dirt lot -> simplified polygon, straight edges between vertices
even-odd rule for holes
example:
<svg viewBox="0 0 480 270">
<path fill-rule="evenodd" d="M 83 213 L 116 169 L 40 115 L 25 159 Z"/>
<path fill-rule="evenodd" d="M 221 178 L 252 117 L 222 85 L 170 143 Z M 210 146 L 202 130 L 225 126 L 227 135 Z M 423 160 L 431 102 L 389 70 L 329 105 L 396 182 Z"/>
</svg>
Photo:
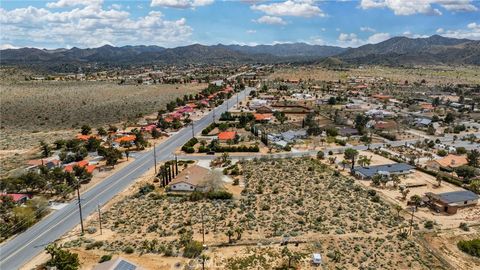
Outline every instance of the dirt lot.
<svg viewBox="0 0 480 270">
<path fill-rule="evenodd" d="M 166 103 L 184 95 L 194 93 L 204 88 L 205 84 L 167 85 L 119 85 L 112 82 L 19 82 L 14 84 L 4 83 L 0 84 L 0 93 L 2 97 L 0 105 L 1 123 L 1 140 L 2 150 L 21 149 L 29 148 L 33 145 L 38 145 L 38 141 L 42 138 L 46 140 L 58 138 L 55 133 L 62 133 L 73 128 L 78 128 L 83 124 L 88 124 L 94 127 L 111 124 L 115 124 L 124 121 L 133 121 L 142 116 L 149 114 L 163 108 Z"/>
<path fill-rule="evenodd" d="M 387 78 L 393 81 L 403 83 L 406 79 L 410 82 L 419 82 L 424 78 L 428 84 L 472 83 L 476 84 L 480 83 L 480 73 L 477 68 L 467 67 L 455 67 L 457 68 L 436 66 L 437 67 L 405 68 L 379 67 L 374 66 L 366 67 L 359 69 L 351 69 L 347 71 L 336 71 L 318 67 L 300 67 L 279 69 L 269 76 L 269 79 L 285 79 L 296 80 L 300 79 L 307 80 L 313 80 L 332 81 L 345 80 L 350 76 L 377 77 Z"/>
<path fill-rule="evenodd" d="M 466 222 L 470 224 L 480 224 L 480 205 L 475 206 L 462 209 L 455 215 L 447 215 L 443 213 L 436 213 L 427 208 L 419 208 L 415 215 L 422 220 L 434 220 L 440 228 L 458 228 L 460 222 Z M 424 196 L 426 192 L 440 193 L 462 190 L 464 189 L 444 181 L 439 188 L 435 177 L 425 173 L 415 170 L 414 173 L 399 177 L 403 185 L 425 185 L 423 186 L 409 188 L 408 198 L 414 195 Z M 371 181 L 358 180 L 358 182 L 366 187 L 371 188 L 383 194 L 388 201 L 401 206 L 405 209 L 407 206 L 407 200 L 402 200 L 402 196 L 398 188 L 394 188 L 392 183 L 387 184 L 387 188 L 374 187 L 371 185 Z M 371 158 L 371 165 L 391 164 L 395 162 L 379 155 L 366 151 L 359 151 L 359 155 L 365 155 Z M 344 155 L 336 155 L 338 160 L 342 160 Z"/>
<path fill-rule="evenodd" d="M 159 189 L 147 195 L 138 196 L 138 188 L 142 185 L 141 181 L 103 208 L 104 227 L 102 237 L 98 232 L 79 238 L 78 231 L 71 232 L 64 243 L 80 255 L 83 269 L 88 269 L 104 254 L 116 254 L 132 259 L 148 269 L 172 269 L 176 263 L 199 265 L 194 261 L 181 257 L 183 250 L 178 243 L 185 231 L 192 231 L 194 240 L 201 240 L 201 212 L 205 213 L 206 242 L 210 247 L 207 253 L 211 258 L 212 269 L 271 269 L 285 264 L 285 258 L 281 255 L 279 243 L 286 235 L 292 240 L 306 242 L 297 248 L 289 244 L 290 249 L 296 249 L 306 255 L 297 265 L 302 268 L 310 268 L 309 258 L 313 252 L 321 252 L 325 261 L 325 269 L 335 269 L 340 266 L 346 269 L 377 267 L 384 269 L 443 269 L 437 260 L 412 238 L 403 239 L 400 234 L 406 224 L 385 202 L 373 202 L 367 191 L 351 179 L 334 175 L 332 171 L 314 159 L 300 158 L 280 160 L 247 161 L 243 166 L 244 178 L 240 186 L 245 185 L 241 198 L 230 201 L 210 201 L 206 200 L 194 202 L 175 197 L 165 197 Z M 241 237 L 234 235 L 234 243 L 229 246 L 226 231 L 232 228 L 242 228 Z M 86 227 L 98 227 L 96 216 L 91 218 Z M 87 250 L 87 245 L 101 241 L 100 247 Z M 125 247 L 133 247 L 134 253 L 130 255 L 124 253 Z M 154 251 L 148 251 L 145 247 L 154 243 Z M 171 250 L 170 256 L 164 256 L 164 250 Z M 252 246 L 253 252 L 244 246 Z"/>
<path fill-rule="evenodd" d="M 204 88 L 206 84 L 168 85 L 120 85 L 110 82 L 7 82 L 3 80 L 0 84 L 0 119 L 1 123 L 0 134 L 0 170 L 5 173 L 21 166 L 29 159 L 39 158 L 38 149 L 40 141 L 52 142 L 59 139 L 71 139 L 78 133 L 79 127 L 83 124 L 87 124 L 95 128 L 111 124 L 121 127 L 123 121 L 131 121 L 135 123 L 138 118 L 149 115 L 163 108 L 166 103 L 185 94 L 195 93 Z M 199 118 L 199 113 L 191 119 Z"/>
</svg>

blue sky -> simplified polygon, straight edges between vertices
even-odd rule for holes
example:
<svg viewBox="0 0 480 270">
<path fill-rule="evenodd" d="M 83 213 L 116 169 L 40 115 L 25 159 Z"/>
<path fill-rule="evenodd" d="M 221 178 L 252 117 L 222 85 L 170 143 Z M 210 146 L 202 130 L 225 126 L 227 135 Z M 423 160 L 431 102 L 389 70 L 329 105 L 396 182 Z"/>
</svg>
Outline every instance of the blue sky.
<svg viewBox="0 0 480 270">
<path fill-rule="evenodd" d="M 172 47 L 195 43 L 208 44 L 245 44 L 249 45 L 294 42 L 303 42 L 314 44 L 356 47 L 368 43 L 377 43 L 394 36 L 423 37 L 435 34 L 459 38 L 480 39 L 480 2 L 468 0 L 363 0 L 355 1 L 283 0 L 273 1 L 251 0 L 222 1 L 218 0 L 155 0 L 133 1 L 77 0 L 24 1 L 2 0 L 0 10 L 0 48 L 21 47 L 56 48 L 65 47 L 96 47 L 108 44 L 117 46 L 142 44 Z"/>
</svg>

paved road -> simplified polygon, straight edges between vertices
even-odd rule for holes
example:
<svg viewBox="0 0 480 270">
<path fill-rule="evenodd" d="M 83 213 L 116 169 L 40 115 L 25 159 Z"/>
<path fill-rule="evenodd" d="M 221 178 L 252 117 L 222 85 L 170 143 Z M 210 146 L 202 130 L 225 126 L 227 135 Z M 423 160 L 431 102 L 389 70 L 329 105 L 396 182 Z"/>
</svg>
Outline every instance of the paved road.
<svg viewBox="0 0 480 270">
<path fill-rule="evenodd" d="M 24 232 L 0 246 L 0 270 L 13 270 L 19 268 L 38 254 L 44 250 L 45 246 L 59 238 L 80 223 L 78 209 L 78 204 L 76 200 L 73 200 L 65 207 L 51 214 Z M 90 189 L 82 195 L 82 207 L 83 217 L 86 218 L 96 210 L 98 205 L 103 205 L 126 188 L 139 177 L 154 166 L 153 155 L 153 149 L 139 154 L 133 162 Z M 192 137 L 192 127 L 186 127 L 161 144 L 156 147 L 157 159 L 158 162 L 172 158 L 172 152 L 178 147 L 182 145 Z M 199 132 L 207 126 L 213 121 L 213 110 L 209 114 L 194 123 L 194 127 L 195 133 Z M 237 98 L 235 94 L 231 99 L 215 109 L 215 118 L 219 118 L 220 114 L 227 110 L 227 104 L 232 107 L 236 102 Z M 243 100 L 253 88 L 247 88 L 239 94 L 239 100 Z"/>
<path fill-rule="evenodd" d="M 230 157 L 234 159 L 250 159 L 263 157 L 276 158 L 298 157 L 307 156 L 316 156 L 318 150 L 309 150 L 307 151 L 294 151 L 282 153 L 268 154 L 262 154 L 250 153 L 246 155 L 230 153 Z M 480 145 L 476 143 L 472 144 L 469 142 L 457 140 L 453 144 L 453 135 L 449 135 L 442 137 L 432 137 L 433 140 L 439 139 L 442 143 L 447 144 L 453 145 L 457 147 L 461 146 L 466 148 L 467 150 L 476 149 L 480 149 Z M 416 139 L 414 140 L 390 141 L 389 143 L 376 143 L 370 145 L 370 149 L 386 147 L 387 144 L 388 144 L 394 147 L 404 145 L 407 143 L 414 143 L 419 140 Z M 365 145 L 361 145 L 351 146 L 347 145 L 347 146 L 336 147 L 332 147 L 321 150 L 327 154 L 330 150 L 334 153 L 341 153 L 347 148 L 352 148 L 358 150 L 366 150 L 369 148 Z M 217 156 L 209 155 L 182 155 L 177 157 L 180 159 L 189 160 L 212 160 Z M 480 136 L 480 133 L 474 133 L 477 137 Z"/>
</svg>

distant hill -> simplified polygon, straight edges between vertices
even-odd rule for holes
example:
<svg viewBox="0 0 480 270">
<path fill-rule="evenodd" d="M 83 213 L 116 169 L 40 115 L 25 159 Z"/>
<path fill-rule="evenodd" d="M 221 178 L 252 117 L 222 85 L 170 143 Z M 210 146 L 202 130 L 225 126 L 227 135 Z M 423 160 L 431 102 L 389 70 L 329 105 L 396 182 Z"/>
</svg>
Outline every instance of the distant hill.
<svg viewBox="0 0 480 270">
<path fill-rule="evenodd" d="M 251 46 L 231 45 L 219 45 L 233 50 L 245 53 L 254 54 L 269 54 L 280 57 L 328 57 L 336 55 L 342 53 L 348 49 L 334 46 L 311 45 L 304 43 L 284 43 L 286 44 L 264 45 Z"/>
<path fill-rule="evenodd" d="M 385 64 L 392 65 L 415 64 L 461 64 L 480 65 L 480 41 L 449 38 L 435 35 L 427 38 L 419 38 L 395 37 L 376 44 L 369 44 L 355 48 L 344 48 L 332 46 L 311 45 L 303 43 L 293 43 L 270 45 L 244 46 L 240 45 L 224 45 L 220 44 L 208 46 L 197 44 L 173 48 L 165 48 L 157 46 L 131 46 L 115 47 L 108 45 L 96 48 L 82 49 L 78 48 L 49 50 L 32 48 L 8 49 L 0 51 L 0 64 L 41 68 L 52 71 L 61 72 L 69 72 L 76 71 L 78 67 L 91 66 L 107 67 L 116 66 L 125 66 L 147 64 L 172 65 L 197 64 L 250 63 L 314 62 L 328 66 L 335 66 L 353 64 Z"/>
<path fill-rule="evenodd" d="M 426 38 L 418 38 L 396 37 L 387 40 L 376 44 L 369 44 L 350 49 L 336 56 L 347 62 L 359 64 L 388 64 L 392 65 L 407 64 L 463 64 L 480 65 L 480 41 L 474 41 L 466 39 L 460 39 L 448 38 L 436 35 Z"/>
</svg>

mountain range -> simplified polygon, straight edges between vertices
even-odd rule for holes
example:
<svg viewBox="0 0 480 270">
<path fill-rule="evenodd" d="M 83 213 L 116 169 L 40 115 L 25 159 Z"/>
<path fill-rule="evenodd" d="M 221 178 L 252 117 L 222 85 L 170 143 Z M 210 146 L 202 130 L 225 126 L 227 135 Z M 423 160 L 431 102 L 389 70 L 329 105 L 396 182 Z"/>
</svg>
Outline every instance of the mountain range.
<svg viewBox="0 0 480 270">
<path fill-rule="evenodd" d="M 316 62 L 321 63 L 333 63 L 337 65 L 362 64 L 375 64 L 402 65 L 421 64 L 480 65 L 480 41 L 449 38 L 435 35 L 427 38 L 417 38 L 395 37 L 376 44 L 369 44 L 354 48 L 345 48 L 333 46 L 313 45 L 302 43 L 293 43 L 269 45 L 246 46 L 238 45 L 224 45 L 220 44 L 208 46 L 197 44 L 173 48 L 167 48 L 156 46 L 130 46 L 116 47 L 108 45 L 96 48 L 81 49 L 77 48 L 52 50 L 32 48 L 8 49 L 0 51 L 0 65 L 38 67 L 54 71 L 73 71 L 83 66 L 92 65 L 107 67 L 149 64 L 170 65 L 199 64 L 248 63 Z"/>
</svg>

